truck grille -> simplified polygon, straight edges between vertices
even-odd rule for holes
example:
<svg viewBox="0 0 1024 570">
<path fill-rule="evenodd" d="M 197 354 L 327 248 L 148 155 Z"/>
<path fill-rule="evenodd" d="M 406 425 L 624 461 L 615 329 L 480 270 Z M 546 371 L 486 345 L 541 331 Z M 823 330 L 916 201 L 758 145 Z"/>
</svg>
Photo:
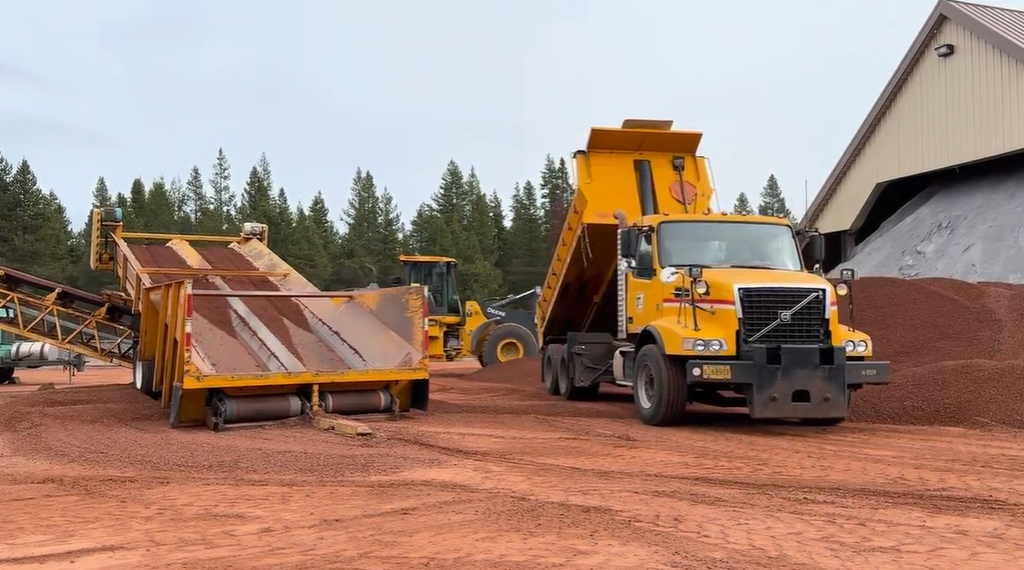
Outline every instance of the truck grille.
<svg viewBox="0 0 1024 570">
<path fill-rule="evenodd" d="M 819 297 L 811 300 L 790 315 L 789 322 L 780 322 L 767 332 L 756 339 L 755 344 L 791 345 L 823 344 L 826 340 L 825 301 L 825 290 L 817 288 L 758 287 L 758 288 L 739 288 L 739 302 L 742 313 L 740 336 L 743 342 L 748 342 L 750 338 L 756 335 L 780 318 L 781 313 L 789 311 L 813 294 L 820 293 Z"/>
</svg>

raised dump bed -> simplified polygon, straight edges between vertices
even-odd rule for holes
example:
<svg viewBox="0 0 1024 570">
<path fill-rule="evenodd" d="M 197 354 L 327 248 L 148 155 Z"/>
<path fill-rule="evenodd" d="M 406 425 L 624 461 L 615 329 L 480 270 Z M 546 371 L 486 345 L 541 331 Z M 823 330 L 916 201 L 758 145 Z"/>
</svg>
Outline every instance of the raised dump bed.
<svg viewBox="0 0 1024 570">
<path fill-rule="evenodd" d="M 128 244 L 126 239 L 157 237 L 118 231 L 120 223 L 107 221 L 115 254 L 96 263 L 111 265 L 131 299 L 137 315 L 138 340 L 133 365 L 136 388 L 169 407 L 172 427 L 205 423 L 216 430 L 227 424 L 283 419 L 311 412 L 352 414 L 393 413 L 426 408 L 429 395 L 425 321 L 427 307 L 424 288 L 414 287 L 322 292 L 271 251 L 259 237 L 215 238 L 208 236 L 173 236 L 163 245 Z M 212 245 L 195 242 L 217 238 L 223 243 Z"/>
</svg>

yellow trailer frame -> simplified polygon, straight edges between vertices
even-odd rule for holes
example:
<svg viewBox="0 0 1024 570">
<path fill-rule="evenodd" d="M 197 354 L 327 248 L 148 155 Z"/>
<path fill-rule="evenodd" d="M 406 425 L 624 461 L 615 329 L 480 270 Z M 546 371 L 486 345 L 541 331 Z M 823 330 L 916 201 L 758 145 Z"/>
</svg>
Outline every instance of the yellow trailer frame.
<svg viewBox="0 0 1024 570">
<path fill-rule="evenodd" d="M 424 286 L 346 291 L 320 291 L 264 245 L 268 230 L 264 224 L 246 224 L 240 236 L 200 236 L 123 232 L 119 215 L 107 217 L 103 210 L 93 210 L 92 268 L 112 270 L 137 319 L 137 338 L 131 366 L 136 369 L 140 362 L 152 362 L 150 394 L 169 410 L 171 427 L 211 423 L 211 396 L 215 394 L 233 398 L 295 394 L 301 398 L 305 413 L 321 411 L 323 391 L 331 394 L 387 392 L 388 410 L 375 410 L 395 414 L 413 409 L 427 410 L 429 395 L 428 305 Z M 193 332 L 196 297 L 258 298 L 285 297 L 304 303 L 302 310 L 316 314 L 337 342 L 370 344 L 389 338 L 400 346 L 389 353 L 359 359 L 362 365 L 340 370 L 316 369 L 218 372 L 207 362 L 196 358 Z M 143 266 L 128 245 L 126 239 L 163 240 L 190 266 L 186 269 Z M 220 242 L 244 255 L 258 270 L 232 270 L 211 268 L 190 242 Z M 273 279 L 280 289 L 272 291 L 210 290 L 194 288 L 195 279 L 257 277 Z M 355 330 L 343 331 L 347 314 L 362 318 Z M 158 275 L 182 278 L 158 283 L 151 276 Z M 319 298 L 316 311 L 307 306 Z"/>
</svg>

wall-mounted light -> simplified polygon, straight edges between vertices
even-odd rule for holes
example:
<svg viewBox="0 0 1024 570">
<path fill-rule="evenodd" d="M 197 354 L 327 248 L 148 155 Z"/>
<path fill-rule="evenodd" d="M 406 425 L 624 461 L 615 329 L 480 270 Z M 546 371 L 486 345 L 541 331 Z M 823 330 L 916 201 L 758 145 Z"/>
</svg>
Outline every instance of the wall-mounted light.
<svg viewBox="0 0 1024 570">
<path fill-rule="evenodd" d="M 947 44 L 949 43 L 936 46 L 934 49 L 938 57 L 942 58 L 950 56 L 954 53 L 954 48 L 953 44 Z"/>
</svg>

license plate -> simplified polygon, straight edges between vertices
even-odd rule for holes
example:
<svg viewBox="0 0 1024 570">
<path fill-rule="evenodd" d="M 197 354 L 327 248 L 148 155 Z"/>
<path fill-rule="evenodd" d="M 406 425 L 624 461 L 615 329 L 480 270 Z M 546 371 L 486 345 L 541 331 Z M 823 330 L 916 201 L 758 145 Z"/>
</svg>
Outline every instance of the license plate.
<svg viewBox="0 0 1024 570">
<path fill-rule="evenodd" d="M 702 374 L 704 378 L 712 380 L 727 380 L 731 379 L 731 368 L 727 365 L 714 365 L 706 364 L 702 366 Z"/>
</svg>

